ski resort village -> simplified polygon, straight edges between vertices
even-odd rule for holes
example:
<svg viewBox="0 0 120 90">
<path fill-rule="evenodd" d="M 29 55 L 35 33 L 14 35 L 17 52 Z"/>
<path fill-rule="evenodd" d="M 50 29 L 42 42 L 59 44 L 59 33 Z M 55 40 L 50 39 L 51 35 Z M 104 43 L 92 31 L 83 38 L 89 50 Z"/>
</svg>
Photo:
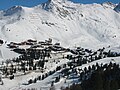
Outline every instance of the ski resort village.
<svg viewBox="0 0 120 90">
<path fill-rule="evenodd" d="M 8 9 L 0 11 L 0 90 L 120 90 L 120 4 L 116 4 L 109 2 L 105 2 L 101 4 L 94 3 L 92 4 L 86 4 L 74 3 L 69 0 L 48 0 L 48 1 L 33 7 L 14 6 Z"/>
</svg>

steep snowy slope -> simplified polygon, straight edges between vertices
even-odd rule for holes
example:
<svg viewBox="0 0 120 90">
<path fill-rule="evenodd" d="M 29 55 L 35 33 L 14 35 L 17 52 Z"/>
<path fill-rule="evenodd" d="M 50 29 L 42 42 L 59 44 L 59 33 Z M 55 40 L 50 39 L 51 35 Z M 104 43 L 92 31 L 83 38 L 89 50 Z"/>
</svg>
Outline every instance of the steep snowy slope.
<svg viewBox="0 0 120 90">
<path fill-rule="evenodd" d="M 112 9 L 116 6 L 113 4 L 108 3 L 100 4 L 78 4 L 65 0 L 49 0 L 46 3 L 30 8 L 19 6 L 15 6 L 7 10 L 3 11 L 1 11 L 0 16 L 0 38 L 1 38 L 8 41 L 17 41 L 17 42 L 26 40 L 32 38 L 32 39 L 43 40 L 50 38 L 52 38 L 54 42 L 61 42 L 63 46 L 64 45 L 68 45 L 72 46 L 79 45 L 84 46 L 103 45 L 107 44 L 107 45 L 111 44 L 112 45 L 119 44 L 120 36 L 120 14 Z"/>
</svg>

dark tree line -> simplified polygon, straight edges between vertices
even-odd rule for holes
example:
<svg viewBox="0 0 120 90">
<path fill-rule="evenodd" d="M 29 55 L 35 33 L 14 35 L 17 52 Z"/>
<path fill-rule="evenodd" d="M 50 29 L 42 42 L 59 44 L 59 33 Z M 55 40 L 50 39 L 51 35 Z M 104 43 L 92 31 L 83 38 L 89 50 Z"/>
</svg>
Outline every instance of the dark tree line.
<svg viewBox="0 0 120 90">
<path fill-rule="evenodd" d="M 22 50 L 24 49 L 20 50 L 20 52 L 24 52 L 23 54 L 16 58 L 11 59 L 13 60 L 8 60 L 5 62 L 7 65 L 2 67 L 1 72 L 2 70 L 3 75 L 7 76 L 5 77 L 10 77 L 11 80 L 11 76 L 13 80 L 14 77 L 14 73 L 18 72 L 16 71 L 24 72 L 25 75 L 26 71 L 33 70 L 41 69 L 42 68 L 43 70 L 44 66 L 44 65 L 46 61 L 45 62 L 45 57 L 50 57 L 50 52 L 52 52 L 48 49 L 39 49 L 41 50 L 33 49 Z"/>
<path fill-rule="evenodd" d="M 116 90 L 120 89 L 120 68 L 118 64 L 114 63 L 109 62 L 111 63 L 103 65 L 101 64 L 102 65 L 95 64 L 97 65 L 92 65 L 92 67 L 87 68 L 89 69 L 85 68 L 84 68 L 83 72 L 80 73 L 80 78 L 81 84 L 73 84 L 72 86 L 68 87 L 65 89 L 63 90 Z"/>
</svg>

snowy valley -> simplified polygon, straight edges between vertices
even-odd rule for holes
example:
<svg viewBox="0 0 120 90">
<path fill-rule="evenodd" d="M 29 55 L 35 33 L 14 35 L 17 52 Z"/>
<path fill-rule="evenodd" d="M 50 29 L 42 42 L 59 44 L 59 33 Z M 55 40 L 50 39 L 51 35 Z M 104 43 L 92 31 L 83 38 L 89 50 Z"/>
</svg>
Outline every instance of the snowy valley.
<svg viewBox="0 0 120 90">
<path fill-rule="evenodd" d="M 6 10 L 1 10 L 0 13 L 0 90 L 76 90 L 74 89 L 69 89 L 75 85 L 81 85 L 78 90 L 88 90 L 84 85 L 87 84 L 90 90 L 95 90 L 88 84 L 90 80 L 95 79 L 91 77 L 93 76 L 105 77 L 106 81 L 105 85 L 101 82 L 104 86 L 98 86 L 99 88 L 98 90 L 102 90 L 100 87 L 104 87 L 104 90 L 108 90 L 108 86 L 115 90 L 120 89 L 120 65 L 119 67 L 120 61 L 120 4 L 114 4 L 110 2 L 106 2 L 101 4 L 82 4 L 74 3 L 70 1 L 66 0 L 49 0 L 42 4 L 32 7 L 14 6 Z M 108 85 L 115 83 L 115 87 Z M 98 82 L 96 78 L 96 82 Z"/>
</svg>

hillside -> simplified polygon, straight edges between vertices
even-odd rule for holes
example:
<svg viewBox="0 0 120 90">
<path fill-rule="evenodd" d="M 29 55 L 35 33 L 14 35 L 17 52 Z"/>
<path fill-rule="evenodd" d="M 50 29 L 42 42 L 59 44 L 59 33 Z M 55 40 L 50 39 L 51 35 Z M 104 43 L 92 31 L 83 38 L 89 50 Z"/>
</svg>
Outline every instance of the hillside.
<svg viewBox="0 0 120 90">
<path fill-rule="evenodd" d="M 66 87 L 70 88 L 75 85 L 73 83 L 77 85 L 81 85 L 86 83 L 90 86 L 89 81 L 93 81 L 90 79 L 96 79 L 91 77 L 96 73 L 101 76 L 104 76 L 102 83 L 105 79 L 107 79 L 105 83 L 106 87 L 108 83 L 110 86 L 102 90 L 108 90 L 109 87 L 115 88 L 109 84 L 112 84 L 113 84 L 112 80 L 114 81 L 117 87 L 114 89 L 116 90 L 120 87 L 119 82 L 120 84 L 120 60 L 119 62 L 120 56 L 120 4 L 117 5 L 110 2 L 106 2 L 101 4 L 82 4 L 74 3 L 68 0 L 49 0 L 42 4 L 32 7 L 14 6 L 6 10 L 0 11 L 0 90 L 61 90 L 66 90 Z M 88 87 L 82 85 L 82 88 L 87 88 L 83 90 L 88 90 Z M 103 82 L 102 85 L 99 90 L 105 86 Z M 92 85 L 91 85 L 89 90 L 93 90 Z M 99 83 L 99 79 L 95 81 Z M 96 87 L 101 84 L 96 85 Z"/>
<path fill-rule="evenodd" d="M 79 45 L 84 46 L 91 47 L 94 45 L 93 44 L 97 46 L 102 45 L 114 45 L 119 44 L 120 34 L 120 22 L 119 24 L 120 18 L 120 14 L 114 10 L 115 6 L 117 6 L 111 3 L 95 4 L 79 4 L 75 3 L 65 0 L 49 0 L 49 1 L 45 3 L 31 8 L 19 6 L 14 6 L 7 10 L 1 11 L 0 14 L 1 18 L 0 19 L 0 38 L 5 40 L 6 41 L 14 41 L 18 42 L 20 41 L 24 41 L 28 39 L 44 40 L 50 38 L 51 38 L 56 42 L 61 42 L 63 45 L 68 46 L 72 46 Z"/>
</svg>

